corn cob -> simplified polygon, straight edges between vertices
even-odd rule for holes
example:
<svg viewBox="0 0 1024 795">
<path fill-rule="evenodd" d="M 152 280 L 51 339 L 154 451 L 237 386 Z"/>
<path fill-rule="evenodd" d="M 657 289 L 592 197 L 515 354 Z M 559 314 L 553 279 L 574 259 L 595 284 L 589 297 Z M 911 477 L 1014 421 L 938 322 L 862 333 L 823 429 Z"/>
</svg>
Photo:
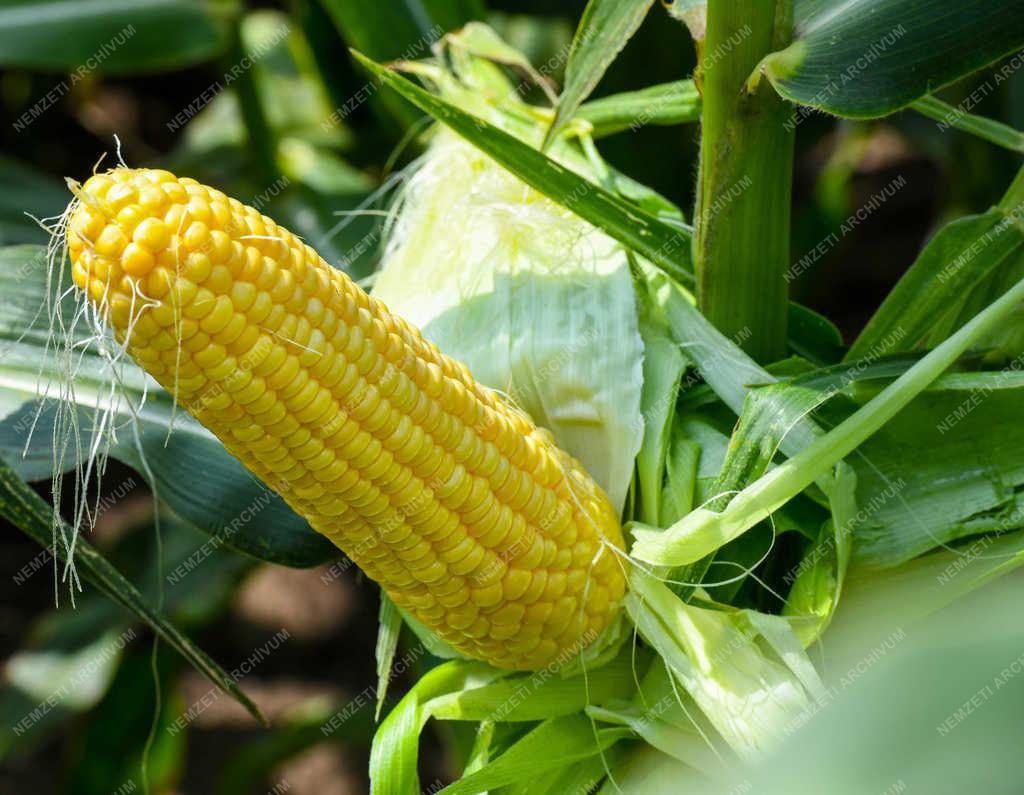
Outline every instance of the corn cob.
<svg viewBox="0 0 1024 795">
<path fill-rule="evenodd" d="M 464 654 L 507 669 L 538 669 L 582 649 L 610 623 L 626 587 L 621 558 L 609 546 L 622 547 L 621 527 L 604 493 L 577 461 L 554 445 L 553 438 L 401 319 L 318 256 L 312 248 L 265 216 L 216 190 L 165 171 L 119 168 L 92 177 L 80 188 L 66 231 L 74 281 L 95 305 L 134 358 L 251 470 L 382 586 L 394 601 Z"/>
</svg>

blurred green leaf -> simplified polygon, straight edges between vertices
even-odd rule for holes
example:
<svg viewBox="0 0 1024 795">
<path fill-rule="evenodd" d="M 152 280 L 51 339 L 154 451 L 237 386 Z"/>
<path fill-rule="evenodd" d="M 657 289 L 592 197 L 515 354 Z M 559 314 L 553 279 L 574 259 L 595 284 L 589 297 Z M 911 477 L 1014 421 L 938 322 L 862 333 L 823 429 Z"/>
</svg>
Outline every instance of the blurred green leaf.
<svg viewBox="0 0 1024 795">
<path fill-rule="evenodd" d="M 573 676 L 556 675 L 539 677 L 537 673 L 519 674 L 505 677 L 476 688 L 468 688 L 432 699 L 429 708 L 430 715 L 440 720 L 453 720 L 517 722 L 542 720 L 572 714 L 591 704 L 604 704 L 609 700 L 629 698 L 635 688 L 633 677 L 635 669 L 645 667 L 647 655 L 627 646 L 609 663 L 597 669 Z"/>
<path fill-rule="evenodd" d="M 1019 0 L 998 3 L 991 0 L 797 0 L 795 41 L 787 48 L 767 56 L 759 67 L 785 99 L 852 119 L 884 116 L 1024 46 L 1024 4 Z"/>
<path fill-rule="evenodd" d="M 26 164 L 0 155 L 0 182 L 3 186 L 0 196 L 0 246 L 21 243 L 47 243 L 50 235 L 28 214 L 43 219 L 60 214 L 67 203 L 67 192 L 64 186 Z"/>
<path fill-rule="evenodd" d="M 187 578 L 167 582 L 164 577 L 194 553 L 203 539 L 201 532 L 171 515 L 163 515 L 161 525 L 160 555 L 157 551 L 155 528 L 150 522 L 132 529 L 109 551 L 108 559 L 125 561 L 130 565 L 143 594 L 155 594 L 163 586 L 165 614 L 178 625 L 190 628 L 206 624 L 218 617 L 229 602 L 240 575 L 253 565 L 248 559 L 224 550 L 213 550 L 206 565 L 192 570 Z M 58 659 L 79 656 L 92 645 L 97 637 L 128 630 L 134 622 L 134 614 L 98 591 L 88 590 L 77 596 L 75 605 L 48 611 L 33 623 L 17 652 L 9 660 L 14 661 L 25 651 Z M 29 752 L 43 743 L 83 710 L 94 706 L 91 700 L 84 702 L 65 699 L 24 732 L 0 736 L 0 762 Z M 29 697 L 9 675 L 0 689 L 0 725 L 13 726 L 38 706 L 41 701 Z M 47 553 L 40 553 L 40 567 L 26 576 L 53 577 L 54 559 Z M 95 659 L 99 663 L 109 651 L 105 651 Z M 46 696 L 58 690 L 51 684 Z"/>
<path fill-rule="evenodd" d="M 106 696 L 86 718 L 71 730 L 74 743 L 67 766 L 66 780 L 74 781 L 74 795 L 108 795 L 118 792 L 138 792 L 143 789 L 142 760 L 151 725 L 156 720 L 153 747 L 149 750 L 146 786 L 158 793 L 173 786 L 186 762 L 188 735 L 184 732 L 170 730 L 184 706 L 175 692 L 175 678 L 182 666 L 169 650 L 161 647 L 156 658 L 156 682 L 151 664 L 151 650 L 146 643 L 129 649 Z M 158 700 L 154 687 L 159 687 L 162 698 Z"/>
<path fill-rule="evenodd" d="M 1001 563 L 1004 571 L 1024 563 L 1019 532 L 972 554 L 972 546 L 932 554 L 894 570 L 850 573 L 845 599 L 822 643 L 828 688 L 825 698 L 792 725 L 780 750 L 745 769 L 733 769 L 731 780 L 695 789 L 704 795 L 746 791 L 766 795 L 845 795 L 968 792 L 983 781 L 985 793 L 1016 793 L 1024 766 L 1019 750 L 1019 724 L 1024 705 L 1024 680 L 1020 676 L 1024 626 L 1017 609 L 1024 587 L 1020 572 L 978 589 Z M 652 790 L 650 795 L 664 795 L 675 790 Z"/>
<path fill-rule="evenodd" d="M 236 0 L 105 0 L 6 0 L 0 7 L 0 65 L 71 72 L 70 77 L 53 89 L 65 92 L 92 69 L 113 73 L 174 69 L 213 58 L 223 52 L 228 42 L 228 32 L 239 7 Z"/>
<path fill-rule="evenodd" d="M 253 717 L 265 724 L 266 720 L 259 708 L 223 669 L 147 602 L 139 591 L 84 538 L 78 537 L 69 553 L 70 529 L 60 521 L 55 545 L 53 508 L 37 494 L 4 462 L 0 461 L 0 514 L 43 547 L 54 551 L 63 562 L 73 557 L 75 569 L 84 580 L 92 584 L 114 601 L 131 611 L 216 686 L 238 701 Z"/>
<path fill-rule="evenodd" d="M 607 69 L 642 23 L 654 0 L 589 0 L 574 36 L 566 67 L 565 84 L 556 108 L 556 115 L 545 137 L 543 148 L 547 146 L 566 122 L 574 116 L 581 103 L 594 89 Z"/>
<path fill-rule="evenodd" d="M 431 44 L 447 32 L 453 31 L 470 21 L 482 19 L 484 11 L 480 0 L 320 0 L 321 4 L 329 11 L 351 47 L 363 51 L 376 60 L 415 59 L 429 54 Z"/>
<path fill-rule="evenodd" d="M 428 57 L 432 47 L 445 33 L 454 31 L 469 21 L 483 19 L 484 11 L 481 0 L 318 0 L 330 15 L 346 43 L 351 47 L 365 52 L 377 61 L 412 60 Z M 403 129 L 418 122 L 418 115 L 388 91 L 378 95 L 379 85 L 368 83 L 355 89 L 351 96 L 344 98 L 339 108 L 347 113 L 351 106 L 361 104 L 368 97 L 371 107 L 385 109 L 387 119 L 397 120 Z"/>
<path fill-rule="evenodd" d="M 678 279 L 687 282 L 693 281 L 690 253 L 690 231 L 688 227 L 673 227 L 578 175 L 511 135 L 437 97 L 408 80 L 357 53 L 355 57 L 372 73 L 407 99 L 445 124 L 529 185 L 601 229 L 627 247 L 646 257 Z"/>
<path fill-rule="evenodd" d="M 324 726 L 341 706 L 315 697 L 276 721 L 272 731 L 260 733 L 256 738 L 225 755 L 219 768 L 215 784 L 211 790 L 219 795 L 252 795 L 256 793 L 268 793 L 268 784 L 284 763 L 325 742 Z M 355 746 L 363 759 L 375 726 L 369 710 L 357 710 L 325 741 L 337 743 L 349 753 Z M 280 778 L 275 784 L 281 793 L 288 792 Z"/>
</svg>

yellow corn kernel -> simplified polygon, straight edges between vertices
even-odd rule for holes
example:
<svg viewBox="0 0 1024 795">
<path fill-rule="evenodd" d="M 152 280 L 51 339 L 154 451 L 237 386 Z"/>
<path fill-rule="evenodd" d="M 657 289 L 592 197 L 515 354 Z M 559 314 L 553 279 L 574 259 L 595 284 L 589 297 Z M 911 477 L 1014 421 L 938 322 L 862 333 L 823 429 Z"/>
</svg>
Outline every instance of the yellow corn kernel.
<svg viewBox="0 0 1024 795">
<path fill-rule="evenodd" d="M 227 449 L 383 586 L 393 600 L 462 652 L 507 669 L 536 669 L 567 658 L 597 637 L 613 618 L 625 591 L 621 527 L 605 495 L 576 460 L 555 446 L 551 436 L 394 315 L 287 230 L 217 191 L 163 171 L 118 168 L 86 181 L 67 230 L 75 283 L 102 308 L 129 352 L 223 441 Z M 130 311 L 147 313 L 135 324 Z"/>
</svg>

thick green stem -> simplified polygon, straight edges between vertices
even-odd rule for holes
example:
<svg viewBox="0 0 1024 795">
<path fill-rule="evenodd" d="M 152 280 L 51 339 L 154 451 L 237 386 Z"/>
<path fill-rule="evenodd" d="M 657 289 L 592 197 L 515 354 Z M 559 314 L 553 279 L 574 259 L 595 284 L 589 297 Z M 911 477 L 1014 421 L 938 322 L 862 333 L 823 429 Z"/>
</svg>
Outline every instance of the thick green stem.
<svg viewBox="0 0 1024 795">
<path fill-rule="evenodd" d="M 782 357 L 785 350 L 788 291 L 785 276 L 789 263 L 789 237 L 792 165 L 795 130 L 789 105 L 778 96 L 767 81 L 747 81 L 765 55 L 788 44 L 792 25 L 792 0 L 709 0 L 699 79 L 703 97 L 701 156 L 694 243 L 698 303 L 702 312 L 720 330 L 762 363 Z"/>
</svg>

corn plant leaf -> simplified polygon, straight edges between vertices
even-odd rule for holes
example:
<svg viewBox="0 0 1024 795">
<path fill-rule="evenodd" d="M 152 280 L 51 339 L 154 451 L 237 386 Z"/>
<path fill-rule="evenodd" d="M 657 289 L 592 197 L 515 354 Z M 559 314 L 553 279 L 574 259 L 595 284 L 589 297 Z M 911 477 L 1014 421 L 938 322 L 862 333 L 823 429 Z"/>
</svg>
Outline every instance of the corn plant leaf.
<svg viewBox="0 0 1024 795">
<path fill-rule="evenodd" d="M 748 530 L 816 481 L 826 476 L 834 466 L 875 433 L 979 340 L 996 329 L 1024 298 L 1024 284 L 1022 280 L 836 427 L 803 447 L 798 453 L 739 492 L 721 512 L 701 507 L 664 532 L 636 529 L 632 553 L 649 564 L 675 566 L 692 563 Z"/>
<path fill-rule="evenodd" d="M 1000 2 L 985 0 L 799 0 L 795 10 L 797 22 L 793 44 L 764 58 L 759 68 L 785 99 L 851 119 L 885 116 L 942 87 L 973 72 L 1024 46 L 1024 4 L 1019 0 Z"/>
<path fill-rule="evenodd" d="M 179 514 L 227 545 L 263 559 L 294 566 L 312 566 L 338 555 L 336 548 L 289 508 L 280 497 L 250 475 L 213 436 L 181 409 L 173 410 L 171 398 L 130 361 L 120 364 L 118 376 L 126 399 L 115 406 L 120 433 L 110 453 L 149 477 L 139 452 L 145 455 L 155 491 Z M 52 450 L 44 444 L 25 445 L 29 438 L 53 441 L 55 400 L 39 403 L 40 398 L 56 398 L 55 388 L 65 377 L 62 360 L 54 355 L 46 309 L 47 273 L 45 249 L 33 246 L 0 248 L 0 408 L 0 451 L 23 477 L 34 480 L 49 477 L 56 469 Z M 95 349 L 82 352 L 75 379 L 76 413 L 84 447 L 88 451 L 97 408 L 105 408 L 113 374 L 106 361 Z M 57 308 L 69 328 L 75 310 L 74 295 L 67 293 Z M 150 393 L 137 421 L 138 439 L 134 436 L 132 406 L 139 405 L 144 388 Z M 72 342 L 83 345 L 89 336 L 80 323 Z M 58 467 L 66 471 L 80 463 L 72 454 Z"/>
<path fill-rule="evenodd" d="M 239 4 L 233 0 L 150 0 L 142 4 L 134 0 L 9 0 L 0 6 L 0 65 L 70 72 L 70 76 L 55 82 L 53 91 L 63 95 L 86 74 L 95 70 L 116 73 L 171 69 L 210 59 L 222 53 L 227 45 L 230 25 L 239 12 Z"/>
<path fill-rule="evenodd" d="M 628 248 L 647 258 L 683 283 L 693 283 L 689 227 L 668 225 L 636 206 L 583 178 L 513 136 L 441 99 L 359 53 L 354 56 L 373 74 L 412 103 L 452 129 L 527 184 L 601 229 Z"/>
<path fill-rule="evenodd" d="M 598 670 L 567 677 L 550 667 L 530 674 L 512 675 L 475 661 L 455 660 L 443 664 L 425 674 L 383 721 L 374 739 L 371 751 L 370 772 L 374 793 L 418 792 L 417 767 L 419 736 L 427 721 L 433 718 L 446 720 L 495 722 L 545 720 L 582 720 L 587 727 L 588 743 L 555 762 L 538 764 L 534 772 L 542 773 L 588 757 L 598 752 L 590 722 L 579 711 L 594 699 L 624 699 L 633 689 L 631 666 L 638 664 L 625 649 L 614 661 Z M 476 792 L 491 786 L 499 786 L 494 782 L 512 783 L 525 758 L 517 751 L 504 762 L 497 764 L 503 755 L 479 768 L 482 789 L 458 789 L 454 792 Z M 457 783 L 461 787 L 473 787 L 468 776 Z"/>
<path fill-rule="evenodd" d="M 741 414 L 745 398 L 752 386 L 773 383 L 776 379 L 756 363 L 740 348 L 737 340 L 730 340 L 713 326 L 696 308 L 693 297 L 665 274 L 641 264 L 641 273 L 647 284 L 647 290 L 639 293 L 641 300 L 656 302 L 665 316 L 671 336 L 693 362 L 696 373 L 707 383 L 720 400 L 738 416 Z M 781 443 L 781 450 L 788 456 L 803 448 L 816 436 L 817 430 L 812 421 L 795 412 L 791 417 L 792 422 Z"/>
<path fill-rule="evenodd" d="M 605 728 L 595 729 L 590 719 L 580 713 L 545 721 L 528 733 L 497 758 L 442 790 L 443 795 L 472 795 L 512 784 L 528 782 L 539 775 L 597 755 L 631 734 L 631 730 L 619 728 Z"/>
<path fill-rule="evenodd" d="M 52 550 L 62 561 L 72 557 L 76 569 L 82 577 L 116 602 L 131 611 L 216 686 L 235 699 L 261 723 L 267 723 L 258 706 L 246 695 L 232 678 L 175 626 L 149 604 L 138 590 L 84 538 L 79 537 L 69 551 L 65 541 L 69 536 L 69 528 L 62 524 L 55 545 L 53 534 L 53 509 L 21 479 L 7 463 L 0 460 L 0 514 L 43 547 Z"/>
<path fill-rule="evenodd" d="M 843 530 L 853 537 L 852 565 L 883 567 L 897 565 L 942 544 L 948 544 L 960 538 L 986 532 L 1003 532 L 1024 525 L 1021 491 L 1024 487 L 1024 437 L 1016 420 L 1024 389 L 1024 375 L 1009 370 L 987 373 L 951 374 L 935 383 L 847 461 L 857 472 L 857 512 Z M 856 393 L 857 404 L 871 399 L 887 381 L 864 382 Z M 845 413 L 839 405 L 827 407 L 822 416 L 840 421 Z"/>
<path fill-rule="evenodd" d="M 911 351 L 934 332 L 936 321 L 961 297 L 968 293 L 996 268 L 1004 267 L 1019 257 L 1024 249 L 1024 231 L 1002 208 L 994 208 L 983 214 L 964 217 L 951 222 L 937 232 L 869 321 L 846 355 L 847 362 Z"/>
<path fill-rule="evenodd" d="M 599 755 L 594 755 L 539 775 L 534 778 L 502 788 L 502 795 L 564 795 L 569 792 L 578 795 L 592 792 L 606 777 L 608 769 L 616 764 L 624 754 L 624 744 L 620 743 L 607 748 Z"/>
<path fill-rule="evenodd" d="M 1024 154 L 1024 133 L 999 121 L 967 112 L 961 108 L 953 106 L 933 96 L 927 96 L 913 102 L 911 107 L 916 111 L 938 122 L 939 129 L 953 128 L 965 133 L 970 134 L 1012 151 Z"/>
<path fill-rule="evenodd" d="M 846 460 L 856 481 L 854 507 L 838 504 L 848 478 L 838 474 L 828 497 L 838 542 L 857 541 L 849 555 L 858 565 L 893 566 L 942 544 L 976 533 L 1006 531 L 1024 523 L 1024 515 L 1016 515 L 1024 473 L 1024 443 L 1014 419 L 1024 380 L 1019 364 L 1012 364 L 1002 371 L 946 374 L 935 380 L 896 417 Z M 816 420 L 825 427 L 837 426 L 922 358 L 909 355 L 878 360 L 863 360 L 804 373 L 783 383 L 753 391 L 777 391 L 776 411 L 784 417 L 788 390 L 796 387 L 795 399 L 801 404 L 805 394 L 818 394 Z M 817 562 L 821 564 L 819 574 L 826 576 L 833 540 L 824 540 L 805 555 L 807 561 L 790 574 L 800 576 Z M 776 512 L 773 522 L 781 529 L 783 516 Z M 813 574 L 804 585 L 813 587 Z M 823 403 L 825 397 L 843 395 Z M 800 522 L 795 529 L 808 530 Z"/>
<path fill-rule="evenodd" d="M 856 471 L 845 462 L 837 468 L 836 485 L 830 495 L 831 518 L 821 526 L 820 535 L 797 566 L 783 577 L 784 582 L 791 587 L 782 613 L 790 617 L 794 631 L 804 647 L 810 646 L 828 626 L 838 606 L 851 553 L 853 530 L 857 520 Z"/>
<path fill-rule="evenodd" d="M 702 502 L 702 508 L 718 511 L 728 503 L 729 495 L 735 494 L 765 473 L 772 464 L 795 418 L 801 418 L 826 399 L 825 394 L 811 389 L 800 389 L 791 385 L 773 384 L 750 390 L 745 399 L 743 409 L 731 436 L 722 466 L 710 488 L 711 498 Z M 682 567 L 669 573 L 669 579 L 681 582 L 701 581 L 714 560 L 718 567 L 716 576 L 710 579 L 724 582 L 712 591 L 719 601 L 726 601 L 742 584 L 745 572 L 753 568 L 772 546 L 774 537 L 785 530 L 786 526 L 765 525 L 763 533 L 737 537 L 692 565 Z M 674 585 L 679 593 L 689 593 L 690 589 Z"/>
<path fill-rule="evenodd" d="M 575 117 L 589 122 L 593 127 L 593 137 L 599 138 L 646 125 L 675 125 L 698 121 L 701 113 L 701 98 L 693 80 L 681 80 L 656 85 L 635 91 L 619 93 L 584 103 L 576 110 Z"/>
<path fill-rule="evenodd" d="M 565 84 L 557 105 L 555 117 L 546 135 L 543 149 L 551 142 L 566 122 L 574 116 L 581 103 L 594 89 L 607 69 L 646 17 L 654 0 L 589 0 L 575 32 L 566 66 Z"/>
</svg>

